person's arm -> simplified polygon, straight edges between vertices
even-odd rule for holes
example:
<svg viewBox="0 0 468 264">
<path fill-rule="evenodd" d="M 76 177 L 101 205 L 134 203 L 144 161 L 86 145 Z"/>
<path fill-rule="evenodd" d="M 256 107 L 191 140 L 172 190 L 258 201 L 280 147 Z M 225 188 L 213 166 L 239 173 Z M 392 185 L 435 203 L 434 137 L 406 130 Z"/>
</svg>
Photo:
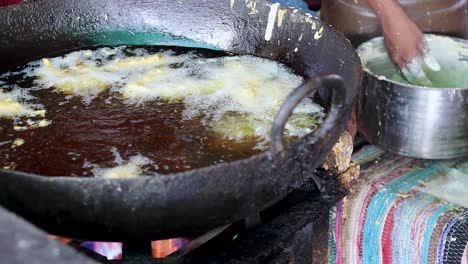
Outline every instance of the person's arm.
<svg viewBox="0 0 468 264">
<path fill-rule="evenodd" d="M 425 50 L 422 31 L 418 27 L 406 14 L 399 4 L 397 0 L 367 0 L 368 4 L 377 16 L 381 26 L 384 35 L 385 41 L 390 57 L 394 63 L 400 67 L 404 67 L 408 63 L 414 58 L 419 55 L 424 54 Z"/>
</svg>

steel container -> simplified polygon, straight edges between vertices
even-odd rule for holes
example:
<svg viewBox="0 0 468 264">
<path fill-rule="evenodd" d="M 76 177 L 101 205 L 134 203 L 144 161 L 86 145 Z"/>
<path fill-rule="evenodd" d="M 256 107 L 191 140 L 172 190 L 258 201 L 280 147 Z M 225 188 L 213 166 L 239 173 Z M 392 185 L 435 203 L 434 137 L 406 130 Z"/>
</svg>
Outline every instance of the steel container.
<svg viewBox="0 0 468 264">
<path fill-rule="evenodd" d="M 358 49 L 365 69 L 365 74 L 358 101 L 357 111 L 359 131 L 366 140 L 387 151 L 406 156 L 427 159 L 449 159 L 468 155 L 468 85 L 463 88 L 434 88 L 417 86 L 390 80 L 369 70 L 369 51 L 379 46 L 388 61 L 382 38 L 376 38 L 362 44 Z M 432 35 L 426 35 L 427 40 L 440 39 L 447 42 L 442 48 L 433 49 L 438 58 L 450 67 L 446 72 L 448 81 L 459 78 L 466 84 L 468 72 L 463 69 L 468 69 L 468 41 L 455 38 Z"/>
</svg>

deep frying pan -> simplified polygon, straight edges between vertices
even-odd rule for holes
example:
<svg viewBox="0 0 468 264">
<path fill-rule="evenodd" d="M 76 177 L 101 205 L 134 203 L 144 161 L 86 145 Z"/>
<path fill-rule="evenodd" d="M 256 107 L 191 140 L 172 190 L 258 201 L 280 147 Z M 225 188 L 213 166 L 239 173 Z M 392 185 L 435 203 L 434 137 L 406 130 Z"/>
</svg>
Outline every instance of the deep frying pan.
<svg viewBox="0 0 468 264">
<path fill-rule="evenodd" d="M 151 45 L 174 45 L 220 49 L 240 54 L 248 53 L 276 60 L 285 64 L 306 77 L 313 77 L 289 97 L 275 121 L 270 150 L 247 159 L 170 175 L 124 179 L 77 178 L 59 177 L 51 178 L 11 171 L 0 171 L 0 204 L 24 217 L 49 232 L 63 236 L 93 240 L 123 241 L 133 239 L 158 239 L 191 234 L 239 220 L 271 205 L 292 191 L 295 187 L 312 175 L 314 170 L 324 159 L 342 132 L 351 115 L 362 73 L 360 61 L 351 44 L 343 37 L 328 26 L 313 18 L 296 10 L 280 7 L 265 1 L 219 0 L 176 1 L 172 0 L 144 1 L 116 0 L 49 0 L 22 4 L 0 9 L 0 70 L 4 70 L 30 61 L 80 48 L 102 45 L 140 44 Z M 282 128 L 290 113 L 299 100 L 318 88 L 323 104 L 329 109 L 327 119 L 318 130 L 288 145 L 282 143 Z"/>
</svg>

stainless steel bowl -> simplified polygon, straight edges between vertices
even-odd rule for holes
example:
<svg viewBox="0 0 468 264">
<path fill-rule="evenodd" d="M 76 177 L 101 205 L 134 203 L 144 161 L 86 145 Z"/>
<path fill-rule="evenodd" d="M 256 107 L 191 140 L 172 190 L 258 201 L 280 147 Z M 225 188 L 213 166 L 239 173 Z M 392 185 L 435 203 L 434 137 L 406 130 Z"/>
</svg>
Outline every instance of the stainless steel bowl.
<svg viewBox="0 0 468 264">
<path fill-rule="evenodd" d="M 383 38 L 376 38 L 361 45 L 358 49 L 366 72 L 359 98 L 357 111 L 359 131 L 367 141 L 387 151 L 410 157 L 429 159 L 446 159 L 464 156 L 468 156 L 468 41 L 454 38 L 434 35 L 426 35 L 430 48 L 443 68 L 437 77 L 448 85 L 444 88 L 434 88 L 411 85 L 398 78 L 394 67 L 382 67 L 386 63 L 391 65 L 383 43 Z M 450 87 L 466 87 L 464 88 L 448 88 Z"/>
</svg>

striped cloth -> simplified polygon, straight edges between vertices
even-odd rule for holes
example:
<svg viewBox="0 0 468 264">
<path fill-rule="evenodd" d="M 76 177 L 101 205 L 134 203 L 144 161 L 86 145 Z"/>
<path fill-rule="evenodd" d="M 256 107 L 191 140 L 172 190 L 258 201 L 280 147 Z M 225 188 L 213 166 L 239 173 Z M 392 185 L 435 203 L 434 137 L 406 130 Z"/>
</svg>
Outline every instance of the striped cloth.
<svg viewBox="0 0 468 264">
<path fill-rule="evenodd" d="M 350 194 L 330 211 L 329 263 L 396 263 L 400 264 L 413 263 L 460 263 L 463 252 L 468 242 L 468 209 L 456 204 L 449 203 L 416 189 L 422 182 L 444 173 L 447 169 L 468 165 L 468 159 L 445 161 L 431 161 L 417 160 L 389 154 L 369 145 L 354 155 L 353 159 L 361 165 L 362 173 L 360 181 L 355 184 Z"/>
</svg>

